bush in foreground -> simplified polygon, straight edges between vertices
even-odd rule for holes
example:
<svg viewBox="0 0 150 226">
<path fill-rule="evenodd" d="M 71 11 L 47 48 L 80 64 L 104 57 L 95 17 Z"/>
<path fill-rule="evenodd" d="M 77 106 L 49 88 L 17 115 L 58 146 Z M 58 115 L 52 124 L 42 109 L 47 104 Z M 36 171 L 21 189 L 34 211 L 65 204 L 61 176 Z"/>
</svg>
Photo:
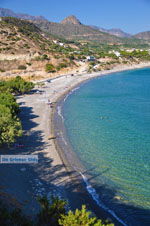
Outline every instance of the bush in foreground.
<svg viewBox="0 0 150 226">
<path fill-rule="evenodd" d="M 93 217 L 91 216 L 91 212 L 90 212 L 86 210 L 86 206 L 84 205 L 83 205 L 81 210 L 76 209 L 74 213 L 71 211 L 69 211 L 67 215 L 62 215 L 60 220 L 59 218 L 59 225 L 64 226 L 80 226 L 78 225 L 83 226 L 107 226 L 105 225 L 113 226 L 113 224 L 104 223 L 103 224 L 101 220 L 100 220 L 95 217 Z"/>
<path fill-rule="evenodd" d="M 0 205 L 0 225 L 5 225 L 26 226 L 77 226 L 113 226 L 113 224 L 105 222 L 103 222 L 95 217 L 92 217 L 90 212 L 86 210 L 86 206 L 82 206 L 81 210 L 76 209 L 75 212 L 69 211 L 67 214 L 66 207 L 66 201 L 62 200 L 57 197 L 52 197 L 50 203 L 47 198 L 48 197 L 41 197 L 40 196 L 39 201 L 41 207 L 41 211 L 40 212 L 37 216 L 38 217 L 33 219 L 32 221 L 26 217 L 22 214 L 21 210 L 17 209 L 13 211 L 9 211 L 5 206 Z"/>
<path fill-rule="evenodd" d="M 44 225 L 55 226 L 59 225 L 59 222 L 58 222 L 61 216 L 62 215 L 66 214 L 66 210 L 65 209 L 66 205 L 66 201 L 62 200 L 57 197 L 51 197 L 51 204 L 48 200 L 47 197 L 41 197 L 43 198 L 39 198 L 39 202 L 41 207 L 41 210 L 39 214 L 38 215 L 38 225 Z"/>
<path fill-rule="evenodd" d="M 0 225 L 5 226 L 10 226 L 8 225 L 15 226 L 33 226 L 33 224 L 28 218 L 23 215 L 20 209 L 16 209 L 12 211 L 9 211 L 5 206 L 0 203 Z"/>
</svg>

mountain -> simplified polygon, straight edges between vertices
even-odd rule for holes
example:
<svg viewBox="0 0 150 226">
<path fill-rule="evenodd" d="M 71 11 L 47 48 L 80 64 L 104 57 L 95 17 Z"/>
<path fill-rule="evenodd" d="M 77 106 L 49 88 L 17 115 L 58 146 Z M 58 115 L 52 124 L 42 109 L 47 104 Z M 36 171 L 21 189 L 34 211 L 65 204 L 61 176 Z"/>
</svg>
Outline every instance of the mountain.
<svg viewBox="0 0 150 226">
<path fill-rule="evenodd" d="M 42 16 L 33 16 L 26 14 L 19 14 L 15 13 L 11 10 L 8 9 L 0 8 L 0 17 L 12 17 L 24 19 L 29 21 L 33 23 L 40 29 L 45 32 L 58 37 L 69 40 L 76 40 L 95 41 L 100 43 L 121 44 L 126 44 L 133 45 L 135 41 L 137 46 L 137 44 L 143 44 L 144 41 L 139 39 L 138 40 L 136 36 L 133 36 L 133 37 L 119 29 L 105 29 L 94 26 L 88 26 L 81 23 L 76 17 L 72 15 L 66 18 L 59 23 L 50 22 L 47 20 Z M 146 38 L 145 42 L 149 42 Z"/>
<path fill-rule="evenodd" d="M 51 63 L 55 68 L 54 72 L 59 73 L 63 73 L 70 70 L 76 70 L 77 66 L 72 59 L 70 59 L 67 55 L 80 48 L 74 44 L 70 43 L 64 41 L 63 46 L 61 40 L 49 34 L 45 33 L 32 22 L 30 21 L 12 17 L 2 17 L 0 20 L 0 78 L 2 72 L 4 72 L 2 76 L 7 77 L 12 76 L 16 76 L 18 73 L 27 78 L 32 79 L 36 77 L 43 78 L 43 76 L 47 76 L 45 70 L 46 64 Z"/>
<path fill-rule="evenodd" d="M 99 31 L 91 27 L 80 24 L 71 24 L 70 22 L 66 24 L 56 23 L 40 20 L 30 20 L 30 21 L 12 17 L 0 17 L 0 74 L 2 73 L 4 77 L 14 76 L 18 73 L 30 79 L 45 78 L 42 76 L 48 76 L 45 70 L 47 64 L 52 64 L 54 67 L 53 73 L 57 75 L 58 73 L 62 74 L 74 70 L 73 74 L 77 70 L 79 71 L 88 70 L 88 66 L 85 62 L 85 66 L 80 62 L 87 56 L 91 55 L 98 59 L 102 56 L 109 56 L 108 51 L 118 47 L 121 42 L 125 46 L 135 47 L 135 45 L 139 47 L 139 43 L 143 43 L 143 40 L 137 39 L 130 39 L 130 44 L 128 39 L 122 39 Z M 63 40 L 50 34 L 58 34 L 72 40 L 79 39 L 79 42 Z M 106 67 L 108 70 L 108 64 L 102 66 L 102 70 Z M 112 58 L 111 61 L 117 63 L 117 59 Z M 87 43 L 87 40 L 93 41 Z M 105 45 L 106 42 L 111 44 Z M 44 29 L 47 32 L 43 32 Z M 42 27 L 42 30 L 39 28 Z"/>
<path fill-rule="evenodd" d="M 27 14 L 15 13 L 11 10 L 9 9 L 0 8 L 0 17 L 14 17 L 22 19 L 31 20 L 39 20 L 48 21 L 42 16 L 32 16 Z"/>
<path fill-rule="evenodd" d="M 69 16 L 60 22 L 62 24 L 68 24 L 81 25 L 81 23 L 74 15 L 70 15 L 72 16 Z"/>
<path fill-rule="evenodd" d="M 145 31 L 147 32 L 142 32 L 135 35 L 133 36 L 136 38 L 146 40 L 150 40 L 150 31 Z"/>
<path fill-rule="evenodd" d="M 120 29 L 114 28 L 110 29 L 106 29 L 96 26 L 91 26 L 91 27 L 100 31 L 103 32 L 113 35 L 118 37 L 125 38 L 130 38 L 131 36 L 131 34 L 127 33 Z"/>
<path fill-rule="evenodd" d="M 59 23 L 49 22 L 50 21 L 37 20 L 33 22 L 42 30 L 51 34 L 70 40 L 78 40 L 95 41 L 109 43 L 117 43 L 121 42 L 121 39 L 117 37 L 101 31 L 93 27 L 82 24 L 75 16 L 71 15 L 66 18 Z"/>
<path fill-rule="evenodd" d="M 108 33 L 114 35 L 118 37 L 123 37 L 121 38 L 125 37 L 127 38 L 131 37 L 131 34 L 129 34 L 125 32 L 120 29 L 112 28 L 114 29 L 109 29 L 105 31 Z"/>
<path fill-rule="evenodd" d="M 14 17 L 24 19 L 31 21 L 42 30 L 51 34 L 65 39 L 72 40 L 78 40 L 95 41 L 109 43 L 117 43 L 122 41 L 116 37 L 102 32 L 89 26 L 83 25 L 76 17 L 72 15 L 66 18 L 59 23 L 50 22 L 43 17 L 41 16 L 33 16 L 26 14 L 18 14 L 8 9 L 0 8 L 0 17 Z"/>
<path fill-rule="evenodd" d="M 57 23 L 42 21 L 34 21 L 34 22 L 38 27 L 44 31 L 57 36 L 70 40 L 77 40 L 96 41 L 108 43 L 112 42 L 113 43 L 121 42 L 121 41 L 118 37 L 105 33 L 102 32 L 85 25 L 81 24 L 74 24 L 70 22 Z"/>
</svg>

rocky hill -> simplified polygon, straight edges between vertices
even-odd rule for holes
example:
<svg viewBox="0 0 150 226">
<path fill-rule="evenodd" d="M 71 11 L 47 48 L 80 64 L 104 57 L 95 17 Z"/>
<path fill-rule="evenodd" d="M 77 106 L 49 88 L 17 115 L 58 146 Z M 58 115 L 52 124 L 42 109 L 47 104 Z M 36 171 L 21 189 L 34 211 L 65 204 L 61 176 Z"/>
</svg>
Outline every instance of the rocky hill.
<svg viewBox="0 0 150 226">
<path fill-rule="evenodd" d="M 81 25 L 81 23 L 74 15 L 70 15 L 72 16 L 69 16 L 60 22 L 62 24 L 68 24 Z"/>
<path fill-rule="evenodd" d="M 62 44 L 61 40 L 57 39 L 51 35 L 47 34 L 42 31 L 34 24 L 26 20 L 10 17 L 3 17 L 0 22 L 0 74 L 6 75 L 10 76 L 17 73 L 25 75 L 33 76 L 34 72 L 39 71 L 40 76 L 45 73 L 45 65 L 50 63 L 57 67 L 57 71 L 60 71 L 65 68 L 71 67 L 76 64 L 68 58 L 67 54 L 74 50 L 69 44 Z M 77 47 L 74 45 L 76 49 Z"/>
<path fill-rule="evenodd" d="M 46 47 L 48 48 L 50 40 L 54 39 L 53 38 L 52 36 L 44 34 L 43 33 L 39 28 L 32 23 L 28 21 L 10 17 L 3 17 L 0 22 L 0 37 L 1 43 L 0 50 L 1 54 L 2 52 L 6 54 L 9 53 L 13 55 L 14 54 L 18 54 L 16 53 L 23 54 L 29 53 L 31 54 L 38 51 L 43 52 Z"/>
<path fill-rule="evenodd" d="M 89 26 L 83 25 L 76 17 L 72 15 L 66 18 L 59 23 L 55 23 L 47 21 L 44 17 L 38 16 L 32 16 L 25 14 L 20 14 L 15 13 L 11 10 L 2 8 L 0 8 L 0 17 L 14 17 L 23 19 L 30 20 L 36 24 L 40 29 L 44 31 L 57 36 L 60 37 L 71 40 L 84 40 L 93 41 L 104 42 L 108 43 L 113 42 L 111 43 L 121 42 L 121 40 L 114 36 L 104 33 Z"/>
<path fill-rule="evenodd" d="M 128 38 L 132 36 L 133 35 L 129 34 L 118 28 L 107 29 L 96 26 L 94 26 L 92 25 L 91 27 L 98 30 L 112 35 L 123 38 Z"/>
<path fill-rule="evenodd" d="M 57 36 L 62 37 L 69 40 L 79 40 L 94 41 L 109 43 L 120 43 L 122 40 L 119 38 L 115 36 L 105 33 L 93 28 L 90 26 L 83 25 L 77 18 L 73 16 L 69 16 L 59 23 L 55 23 L 46 21 L 41 21 L 39 20 L 34 22 L 40 29 L 44 31 Z"/>
<path fill-rule="evenodd" d="M 92 56 L 97 63 L 101 66 L 100 70 L 110 68 L 111 64 L 116 64 L 120 61 L 116 56 L 114 51 L 120 51 L 121 49 L 132 48 L 147 48 L 149 41 L 145 41 L 138 39 L 130 39 L 120 38 L 100 31 L 95 28 L 81 24 L 73 15 L 60 23 L 54 23 L 43 20 L 27 20 L 11 17 L 0 17 L 0 77 L 7 78 L 18 75 L 31 79 L 39 79 L 54 76 L 58 76 L 59 74 L 74 73 L 82 73 L 86 71 L 92 70 L 93 62 L 88 62 L 89 56 Z M 134 56 L 127 55 L 127 60 L 125 55 L 121 60 L 124 61 L 132 61 L 134 60 L 139 62 L 139 58 Z M 149 55 L 147 56 L 147 52 L 142 53 L 146 55 L 146 59 L 149 59 Z M 103 59 L 105 63 L 101 63 Z M 63 37 L 63 39 L 59 37 Z"/>
<path fill-rule="evenodd" d="M 142 32 L 135 35 L 133 36 L 136 38 L 150 41 L 150 31 L 145 31 L 147 32 Z"/>
<path fill-rule="evenodd" d="M 32 16 L 27 14 L 17 13 L 16 13 L 9 9 L 1 8 L 0 9 L 0 17 L 14 17 L 22 19 L 37 21 L 42 21 L 49 22 L 42 16 Z M 114 35 L 118 37 L 130 37 L 131 35 L 124 32 L 120 29 L 106 29 L 94 26 L 90 26 L 93 28 L 100 31 Z M 60 24 L 68 24 L 81 25 L 81 23 L 74 15 L 70 15 L 72 16 L 69 16 L 60 22 Z M 58 32 L 54 32 L 58 34 L 60 33 Z"/>
<path fill-rule="evenodd" d="M 42 16 L 32 16 L 27 14 L 17 13 L 16 13 L 9 9 L 1 8 L 0 9 L 0 17 L 14 17 L 22 19 L 31 20 L 42 20 L 46 21 L 46 19 Z"/>
<path fill-rule="evenodd" d="M 103 31 L 108 33 L 112 35 L 114 35 L 118 37 L 124 38 L 128 38 L 131 37 L 131 34 L 129 34 L 120 29 L 114 28 L 112 29 L 103 29 Z"/>
<path fill-rule="evenodd" d="M 0 8 L 0 17 L 13 17 L 28 20 L 33 23 L 37 26 L 43 31 L 55 36 L 70 40 L 79 40 L 92 41 L 96 41 L 100 43 L 119 44 L 123 43 L 131 45 L 132 45 L 134 41 L 136 43 L 143 44 L 142 37 L 141 35 L 130 36 L 130 34 L 126 33 L 123 31 L 119 29 L 106 29 L 94 26 L 87 26 L 81 23 L 76 17 L 72 15 L 66 18 L 59 23 L 50 22 L 47 20 L 42 16 L 33 16 L 26 14 L 16 13 L 11 10 L 2 8 Z M 145 41 L 149 41 L 149 37 L 148 39 L 146 35 Z M 135 39 L 139 39 L 139 41 L 137 40 L 133 40 Z"/>
</svg>

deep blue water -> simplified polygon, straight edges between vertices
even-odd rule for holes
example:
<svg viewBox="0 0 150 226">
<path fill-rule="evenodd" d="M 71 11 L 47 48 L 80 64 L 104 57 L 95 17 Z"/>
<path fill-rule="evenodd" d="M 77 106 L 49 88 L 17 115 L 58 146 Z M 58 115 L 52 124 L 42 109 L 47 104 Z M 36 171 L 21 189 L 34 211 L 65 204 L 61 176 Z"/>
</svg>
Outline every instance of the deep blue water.
<svg viewBox="0 0 150 226">
<path fill-rule="evenodd" d="M 65 126 L 67 131 L 67 135 L 74 152 L 75 152 L 93 179 L 91 181 L 95 186 L 101 188 L 106 187 L 108 191 L 114 191 L 113 197 L 116 202 L 135 207 L 139 210 L 150 210 L 150 69 L 147 68 L 130 71 L 121 72 L 93 79 L 81 85 L 79 89 L 74 91 L 65 101 L 63 107 L 63 115 L 65 119 Z M 106 198 L 109 206 L 109 194 Z M 142 221 L 146 224 L 143 216 Z M 101 197 L 106 196 L 101 193 Z M 103 197 L 104 203 L 105 201 L 105 197 Z"/>
</svg>

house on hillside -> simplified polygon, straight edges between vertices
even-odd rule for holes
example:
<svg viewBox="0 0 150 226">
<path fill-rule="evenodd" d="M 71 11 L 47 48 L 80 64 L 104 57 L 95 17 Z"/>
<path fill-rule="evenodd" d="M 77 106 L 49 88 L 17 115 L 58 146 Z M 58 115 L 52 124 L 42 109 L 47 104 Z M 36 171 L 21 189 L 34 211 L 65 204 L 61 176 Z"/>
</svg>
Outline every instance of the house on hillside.
<svg viewBox="0 0 150 226">
<path fill-rule="evenodd" d="M 59 42 L 57 40 L 53 40 L 53 43 L 57 44 Z"/>
<path fill-rule="evenodd" d="M 114 51 L 114 54 L 118 57 L 122 56 L 121 55 L 120 52 L 116 51 Z"/>
<path fill-rule="evenodd" d="M 61 46 L 64 46 L 64 43 L 57 43 Z"/>
<path fill-rule="evenodd" d="M 93 56 L 88 56 L 86 57 L 87 61 L 95 61 L 97 59 Z"/>
</svg>

